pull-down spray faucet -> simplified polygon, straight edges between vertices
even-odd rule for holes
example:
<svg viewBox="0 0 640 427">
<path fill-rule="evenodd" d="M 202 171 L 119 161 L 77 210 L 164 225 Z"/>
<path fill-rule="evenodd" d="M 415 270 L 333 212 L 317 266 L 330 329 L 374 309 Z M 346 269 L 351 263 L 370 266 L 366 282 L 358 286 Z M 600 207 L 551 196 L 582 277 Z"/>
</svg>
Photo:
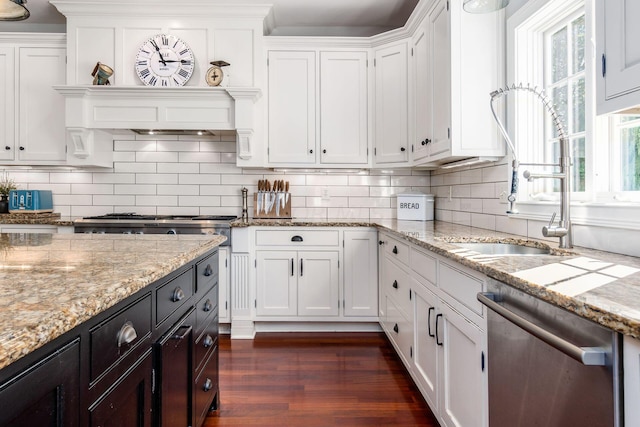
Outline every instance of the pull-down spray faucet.
<svg viewBox="0 0 640 427">
<path fill-rule="evenodd" d="M 512 166 L 512 171 L 511 191 L 508 197 L 509 205 L 507 213 L 517 214 L 518 210 L 515 206 L 518 187 L 518 169 L 520 164 L 516 152 L 515 147 L 494 109 L 494 100 L 512 91 L 525 91 L 533 94 L 540 100 L 552 119 L 558 134 L 560 145 L 560 157 L 557 164 L 538 164 L 522 163 L 523 165 L 538 166 L 551 166 L 559 168 L 559 172 L 547 173 L 532 173 L 527 170 L 523 172 L 523 176 L 530 181 L 540 178 L 560 179 L 561 183 L 560 219 L 558 225 L 554 225 L 556 213 L 554 213 L 548 226 L 543 227 L 542 232 L 545 237 L 559 237 L 559 248 L 573 248 L 571 223 L 570 218 L 570 194 L 571 190 L 570 181 L 571 174 L 570 170 L 571 164 L 569 141 L 561 121 L 550 99 L 545 95 L 543 91 L 529 85 L 523 86 L 521 82 L 518 86 L 514 84 L 491 92 L 490 107 L 494 118 L 512 154 L 513 159 Z"/>
</svg>

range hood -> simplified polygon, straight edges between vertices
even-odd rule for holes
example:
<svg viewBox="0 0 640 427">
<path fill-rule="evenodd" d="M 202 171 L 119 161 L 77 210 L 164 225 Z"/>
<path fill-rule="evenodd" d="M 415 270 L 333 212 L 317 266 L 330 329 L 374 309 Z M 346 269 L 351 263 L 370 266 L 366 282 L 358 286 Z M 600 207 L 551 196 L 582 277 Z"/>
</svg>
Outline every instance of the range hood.
<svg viewBox="0 0 640 427">
<path fill-rule="evenodd" d="M 77 157 L 81 157 L 83 152 L 95 142 L 91 141 L 100 134 L 126 130 L 161 130 L 163 134 L 194 134 L 198 131 L 235 131 L 237 135 L 237 153 L 239 158 L 246 159 L 251 158 L 252 149 L 251 145 L 254 132 L 254 102 L 261 97 L 261 91 L 256 88 L 179 87 L 175 88 L 157 88 L 142 86 L 80 86 L 58 86 L 54 88 L 65 97 L 65 113 L 67 130 Z"/>
</svg>

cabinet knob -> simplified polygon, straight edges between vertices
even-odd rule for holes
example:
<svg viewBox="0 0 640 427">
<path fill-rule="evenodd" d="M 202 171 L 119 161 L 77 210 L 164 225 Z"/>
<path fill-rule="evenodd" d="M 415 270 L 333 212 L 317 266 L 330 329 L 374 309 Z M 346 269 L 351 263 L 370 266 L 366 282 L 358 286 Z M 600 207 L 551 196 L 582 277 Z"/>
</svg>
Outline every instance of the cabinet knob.
<svg viewBox="0 0 640 427">
<path fill-rule="evenodd" d="M 385 243 L 385 242 L 381 240 L 377 243 L 380 245 L 386 244 Z"/>
<path fill-rule="evenodd" d="M 11 147 L 7 145 L 6 147 L 5 145 L 5 150 L 9 151 L 10 149 L 11 151 Z"/>
<path fill-rule="evenodd" d="M 209 335 L 208 335 L 204 338 L 203 343 L 204 348 L 208 348 L 212 346 L 213 344 L 213 338 Z"/>
<path fill-rule="evenodd" d="M 430 139 L 426 139 L 425 141 L 425 145 L 426 145 L 432 142 L 432 140 Z"/>
<path fill-rule="evenodd" d="M 119 348 L 124 344 L 129 344 L 134 341 L 137 337 L 137 333 L 131 321 L 126 321 L 120 329 L 117 334 L 117 342 Z"/>
<path fill-rule="evenodd" d="M 204 271 L 204 276 L 211 276 L 213 274 L 213 270 L 210 264 L 207 264 Z"/>
<path fill-rule="evenodd" d="M 212 310 L 213 306 L 210 300 L 211 299 L 207 299 L 204 304 L 203 306 L 203 310 L 204 312 L 208 312 Z"/>
<path fill-rule="evenodd" d="M 402 152 L 406 151 L 406 148 L 405 147 L 401 147 L 400 151 L 401 149 L 401 153 Z"/>
<path fill-rule="evenodd" d="M 393 282 L 392 286 L 394 289 L 398 289 L 398 284 L 397 280 L 393 280 L 395 281 Z"/>
<path fill-rule="evenodd" d="M 310 149 L 309 152 L 311 154 L 313 154 L 313 149 Z"/>
<path fill-rule="evenodd" d="M 213 386 L 213 383 L 211 379 L 207 378 L 203 385 L 202 390 L 206 392 L 211 390 Z"/>
<path fill-rule="evenodd" d="M 392 253 L 394 254 L 398 254 L 398 251 L 397 246 L 394 246 L 393 250 L 392 248 Z"/>
<path fill-rule="evenodd" d="M 393 328 L 394 332 L 399 333 L 399 328 L 397 323 L 396 323 Z"/>
<path fill-rule="evenodd" d="M 322 153 L 323 151 L 323 154 L 326 154 L 327 150 L 325 149 L 323 149 Z"/>
<path fill-rule="evenodd" d="M 19 148 L 20 151 L 24 151 L 25 149 L 25 147 L 21 146 Z"/>
<path fill-rule="evenodd" d="M 185 295 L 184 291 L 179 287 L 177 287 L 173 292 L 172 296 L 171 298 L 172 302 L 177 302 L 183 299 L 184 299 Z"/>
</svg>

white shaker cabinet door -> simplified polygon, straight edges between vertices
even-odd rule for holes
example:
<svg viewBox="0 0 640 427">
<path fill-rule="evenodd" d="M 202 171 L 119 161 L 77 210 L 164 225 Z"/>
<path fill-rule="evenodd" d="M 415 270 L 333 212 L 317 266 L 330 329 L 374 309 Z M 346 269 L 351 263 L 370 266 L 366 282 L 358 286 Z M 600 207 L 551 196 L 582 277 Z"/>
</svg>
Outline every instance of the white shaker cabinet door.
<svg viewBox="0 0 640 427">
<path fill-rule="evenodd" d="M 439 413 L 446 427 L 487 427 L 488 423 L 487 402 L 488 391 L 487 386 L 487 372 L 484 359 L 486 354 L 486 340 L 485 335 L 476 325 L 445 303 L 441 303 L 441 312 L 436 320 L 437 326 L 436 336 L 442 352 L 442 372 L 440 384 L 441 391 Z"/>
<path fill-rule="evenodd" d="M 436 315 L 439 313 L 438 308 L 438 299 L 434 293 L 427 289 L 422 285 L 414 281 L 413 292 L 414 290 L 414 314 L 415 318 L 414 323 L 415 331 L 414 370 L 417 383 L 430 407 L 437 411 L 438 405 L 438 379 L 439 365 L 438 361 L 439 347 L 436 342 L 435 327 Z"/>
<path fill-rule="evenodd" d="M 66 80 L 66 48 L 47 48 L 25 47 L 19 49 L 19 64 L 20 72 L 18 77 L 19 127 L 17 152 L 17 159 L 23 161 L 64 161 L 66 157 L 66 139 L 64 98 L 52 86 L 63 85 Z"/>
<path fill-rule="evenodd" d="M 322 164 L 368 164 L 368 90 L 367 65 L 367 52 L 361 52 L 320 52 L 320 127 L 321 151 L 320 156 Z"/>
<path fill-rule="evenodd" d="M 384 47 L 375 51 L 375 154 L 374 159 L 376 164 L 407 163 L 409 154 L 408 147 L 409 143 L 408 138 L 408 66 L 407 45 L 406 41 Z"/>
<path fill-rule="evenodd" d="M 339 316 L 339 276 L 338 265 L 339 251 L 298 251 L 298 316 Z"/>
<path fill-rule="evenodd" d="M 598 114 L 634 107 L 640 104 L 640 51 L 640 26 L 637 22 L 640 18 L 640 3 L 636 0 L 598 0 L 596 4 L 596 14 L 597 26 L 596 37 L 597 49 L 596 58 L 597 70 Z"/>
<path fill-rule="evenodd" d="M 316 162 L 316 53 L 312 51 L 269 51 L 268 56 L 268 135 L 269 139 L 268 156 L 269 164 L 312 164 Z"/>
<path fill-rule="evenodd" d="M 0 160 L 13 160 L 14 156 L 15 130 L 14 121 L 15 123 L 15 92 L 14 77 L 15 73 L 14 48 L 0 48 Z"/>
<path fill-rule="evenodd" d="M 413 112 L 414 122 L 412 140 L 412 158 L 414 162 L 419 161 L 427 157 L 429 145 L 432 139 L 433 104 L 432 85 L 432 61 L 430 55 L 431 50 L 430 41 L 430 29 L 427 16 L 419 26 L 413 38 L 413 54 L 412 58 L 414 82 L 413 105 L 414 110 Z"/>
<path fill-rule="evenodd" d="M 378 240 L 376 231 L 344 231 L 344 238 L 344 316 L 376 316 L 378 312 Z"/>
<path fill-rule="evenodd" d="M 256 286 L 257 295 L 256 312 L 257 316 L 297 316 L 297 251 L 256 251 L 256 273 L 257 277 Z"/>
</svg>

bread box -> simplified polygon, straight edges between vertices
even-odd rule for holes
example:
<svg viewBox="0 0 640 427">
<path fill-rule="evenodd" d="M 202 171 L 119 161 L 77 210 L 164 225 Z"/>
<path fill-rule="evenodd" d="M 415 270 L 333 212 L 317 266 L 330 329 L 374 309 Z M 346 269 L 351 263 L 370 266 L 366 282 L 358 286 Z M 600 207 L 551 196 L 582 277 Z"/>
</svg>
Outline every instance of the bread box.
<svg viewBox="0 0 640 427">
<path fill-rule="evenodd" d="M 415 192 L 409 192 L 411 193 L 397 194 L 397 220 L 430 221 L 434 219 L 434 196 L 430 194 L 426 194 Z"/>
</svg>

